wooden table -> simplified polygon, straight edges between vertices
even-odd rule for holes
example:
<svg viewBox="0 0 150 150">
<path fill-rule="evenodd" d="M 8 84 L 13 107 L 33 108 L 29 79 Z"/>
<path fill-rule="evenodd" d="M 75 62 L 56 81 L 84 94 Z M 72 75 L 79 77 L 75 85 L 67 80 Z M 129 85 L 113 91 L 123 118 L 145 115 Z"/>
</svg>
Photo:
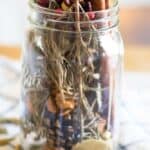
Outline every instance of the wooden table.
<svg viewBox="0 0 150 150">
<path fill-rule="evenodd" d="M 146 46 L 127 46 L 125 49 L 125 60 L 124 58 L 125 66 L 125 71 L 143 72 L 150 72 L 150 46 L 144 47 Z"/>
</svg>

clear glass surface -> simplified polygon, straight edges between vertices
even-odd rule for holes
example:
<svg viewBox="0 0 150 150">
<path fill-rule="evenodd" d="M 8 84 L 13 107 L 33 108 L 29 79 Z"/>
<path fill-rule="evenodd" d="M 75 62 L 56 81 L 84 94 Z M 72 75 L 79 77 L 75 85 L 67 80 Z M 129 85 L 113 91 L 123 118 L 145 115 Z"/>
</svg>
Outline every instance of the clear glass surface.
<svg viewBox="0 0 150 150">
<path fill-rule="evenodd" d="M 21 101 L 23 106 L 22 113 L 23 144 L 25 149 L 30 150 L 34 148 L 42 150 L 79 150 L 83 148 L 89 150 L 91 145 L 95 146 L 94 150 L 101 149 L 115 149 L 118 143 L 118 120 L 119 109 L 117 108 L 117 104 L 121 97 L 121 85 L 123 54 L 123 46 L 121 37 L 117 26 L 118 24 L 118 6 L 116 6 L 112 9 L 95 13 L 98 17 L 96 20 L 92 21 L 87 20 L 86 12 L 79 15 L 86 18 L 85 21 L 77 22 L 64 18 L 76 16 L 76 13 L 58 14 L 38 7 L 30 3 L 29 23 L 27 29 L 22 62 L 22 99 Z"/>
</svg>

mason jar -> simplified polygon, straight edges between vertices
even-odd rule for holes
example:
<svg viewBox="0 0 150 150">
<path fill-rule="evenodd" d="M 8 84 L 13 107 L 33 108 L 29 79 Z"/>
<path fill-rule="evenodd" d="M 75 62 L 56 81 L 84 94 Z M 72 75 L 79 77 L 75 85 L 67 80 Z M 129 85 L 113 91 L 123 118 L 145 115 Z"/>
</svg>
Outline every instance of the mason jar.
<svg viewBox="0 0 150 150">
<path fill-rule="evenodd" d="M 22 111 L 22 129 L 23 133 L 22 142 L 23 148 L 26 150 L 38 149 L 39 150 L 107 150 L 116 149 L 118 144 L 119 126 L 119 107 L 118 103 L 121 98 L 121 83 L 123 63 L 123 48 L 122 39 L 118 27 L 118 3 L 111 8 L 104 10 L 91 12 L 94 13 L 95 18 L 91 20 L 89 18 L 89 14 L 82 9 L 78 12 L 56 11 L 41 7 L 34 2 L 34 0 L 29 0 L 29 13 L 23 52 L 22 65 L 22 91 L 21 95 Z"/>
</svg>

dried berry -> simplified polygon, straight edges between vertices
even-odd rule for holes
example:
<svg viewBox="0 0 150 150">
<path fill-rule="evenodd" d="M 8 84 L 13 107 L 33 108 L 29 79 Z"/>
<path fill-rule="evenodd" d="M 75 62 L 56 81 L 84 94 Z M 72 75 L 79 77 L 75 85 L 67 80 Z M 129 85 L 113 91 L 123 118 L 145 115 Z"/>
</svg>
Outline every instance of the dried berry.
<svg viewBox="0 0 150 150">
<path fill-rule="evenodd" d="M 93 7 L 91 2 L 89 0 L 88 2 L 84 2 L 82 3 L 83 7 L 86 12 L 91 11 L 93 10 L 92 6 Z"/>
<path fill-rule="evenodd" d="M 56 0 L 57 3 L 60 4 L 64 1 L 62 0 Z"/>
<path fill-rule="evenodd" d="M 37 0 L 37 2 L 40 6 L 44 7 L 48 7 L 49 5 L 49 0 Z"/>
<path fill-rule="evenodd" d="M 89 12 L 88 13 L 89 19 L 91 20 L 95 19 L 95 13 L 91 11 Z"/>
<path fill-rule="evenodd" d="M 57 12 L 55 13 L 62 14 L 62 11 L 64 11 L 60 8 L 58 8 L 54 11 Z"/>
<path fill-rule="evenodd" d="M 64 0 L 64 2 L 67 6 L 71 6 L 72 5 L 72 1 L 70 0 Z"/>
</svg>

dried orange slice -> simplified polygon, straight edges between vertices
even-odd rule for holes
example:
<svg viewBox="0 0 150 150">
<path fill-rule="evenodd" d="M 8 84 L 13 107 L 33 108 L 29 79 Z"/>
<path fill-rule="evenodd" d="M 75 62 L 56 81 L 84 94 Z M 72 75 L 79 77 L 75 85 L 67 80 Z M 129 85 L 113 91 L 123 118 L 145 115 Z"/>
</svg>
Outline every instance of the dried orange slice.
<svg viewBox="0 0 150 150">
<path fill-rule="evenodd" d="M 112 150 L 110 146 L 111 145 L 106 142 L 102 140 L 98 140 L 90 139 L 91 140 L 86 140 L 74 146 L 72 150 Z"/>
</svg>

